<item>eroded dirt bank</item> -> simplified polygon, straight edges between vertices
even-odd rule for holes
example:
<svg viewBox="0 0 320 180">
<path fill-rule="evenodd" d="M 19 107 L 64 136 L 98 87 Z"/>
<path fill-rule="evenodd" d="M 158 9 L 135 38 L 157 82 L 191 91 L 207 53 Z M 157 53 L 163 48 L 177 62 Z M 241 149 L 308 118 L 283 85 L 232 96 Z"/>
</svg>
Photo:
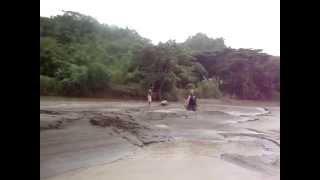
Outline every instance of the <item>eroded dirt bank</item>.
<svg viewBox="0 0 320 180">
<path fill-rule="evenodd" d="M 280 109 L 278 105 L 272 104 L 242 102 L 225 102 L 209 100 L 200 100 L 200 108 L 198 112 L 186 112 L 181 103 L 171 103 L 165 107 L 161 107 L 155 104 L 149 109 L 144 102 L 136 101 L 104 101 L 90 100 L 41 99 L 40 104 L 40 153 L 41 179 L 122 179 L 135 179 L 139 180 L 150 179 L 246 179 L 279 179 L 280 169 Z"/>
</svg>

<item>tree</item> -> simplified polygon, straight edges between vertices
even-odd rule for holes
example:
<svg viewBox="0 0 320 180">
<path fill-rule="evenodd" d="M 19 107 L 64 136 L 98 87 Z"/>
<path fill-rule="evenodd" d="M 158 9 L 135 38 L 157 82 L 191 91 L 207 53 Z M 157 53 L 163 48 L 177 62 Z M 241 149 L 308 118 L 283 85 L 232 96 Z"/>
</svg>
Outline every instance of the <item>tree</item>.
<svg viewBox="0 0 320 180">
<path fill-rule="evenodd" d="M 50 77 L 54 77 L 56 72 L 60 67 L 64 65 L 64 61 L 66 57 L 66 55 L 63 50 L 62 46 L 53 38 L 49 37 L 43 37 L 45 38 L 40 38 L 40 74 L 45 75 Z"/>
<path fill-rule="evenodd" d="M 102 91 L 108 87 L 108 83 L 104 82 L 112 80 L 112 83 L 119 84 L 125 84 L 129 78 L 127 71 L 132 66 L 133 62 L 134 54 L 148 44 L 150 44 L 149 40 L 142 37 L 135 31 L 127 28 L 122 28 L 101 24 L 92 17 L 80 13 L 69 11 L 64 11 L 64 14 L 48 18 L 40 17 L 40 74 L 53 78 L 62 83 L 64 88 L 64 92 L 69 95 L 88 95 L 98 91 Z M 88 80 L 83 79 L 88 78 Z"/>
<path fill-rule="evenodd" d="M 138 69 L 142 74 L 143 84 L 145 88 L 153 86 L 155 91 L 157 91 L 159 95 L 159 99 L 167 98 L 170 97 L 174 99 L 177 98 L 176 89 L 179 88 L 184 88 L 190 83 L 195 83 L 205 75 L 206 73 L 203 67 L 199 64 L 195 62 L 191 54 L 182 46 L 173 41 L 169 41 L 165 43 L 160 43 L 156 46 L 150 46 L 143 49 L 140 53 L 139 60 Z"/>
<path fill-rule="evenodd" d="M 260 52 L 262 50 L 246 49 L 229 49 L 219 52 L 209 53 L 209 52 L 197 54 L 196 57 L 198 62 L 202 64 L 206 69 L 210 77 L 216 77 L 224 82 L 221 86 L 223 92 L 228 94 L 235 95 L 240 98 L 245 99 L 270 99 L 274 91 L 276 91 L 280 81 L 280 68 L 279 59 L 275 59 L 268 55 Z"/>
<path fill-rule="evenodd" d="M 134 30 L 100 23 L 92 17 L 79 13 L 65 10 L 64 14 L 48 18 L 40 16 L 40 66 L 41 90 L 46 94 L 56 94 L 72 96 L 88 96 L 108 91 L 119 91 L 119 89 L 127 89 L 121 93 L 141 95 L 141 90 L 153 86 L 155 91 L 158 92 L 159 99 L 168 98 L 172 100 L 177 99 L 182 90 L 193 87 L 203 93 L 203 97 L 208 97 L 221 91 L 225 94 L 235 95 L 239 98 L 248 99 L 268 99 L 280 92 L 280 57 L 274 57 L 264 53 L 257 49 L 235 49 L 227 48 L 223 38 L 211 38 L 201 32 L 189 37 L 184 43 L 177 43 L 173 40 L 153 46 L 148 39 L 142 37 Z M 54 85 L 59 86 L 59 91 L 55 90 Z M 213 78 L 214 82 L 204 83 Z"/>
<path fill-rule="evenodd" d="M 221 51 L 226 48 L 225 44 L 224 43 L 224 39 L 222 38 L 215 38 L 217 39 L 209 38 L 206 34 L 202 33 L 198 33 L 195 35 L 190 37 L 184 42 L 184 46 L 185 46 L 189 48 L 194 52 L 202 52 L 211 51 L 209 52 Z"/>
</svg>

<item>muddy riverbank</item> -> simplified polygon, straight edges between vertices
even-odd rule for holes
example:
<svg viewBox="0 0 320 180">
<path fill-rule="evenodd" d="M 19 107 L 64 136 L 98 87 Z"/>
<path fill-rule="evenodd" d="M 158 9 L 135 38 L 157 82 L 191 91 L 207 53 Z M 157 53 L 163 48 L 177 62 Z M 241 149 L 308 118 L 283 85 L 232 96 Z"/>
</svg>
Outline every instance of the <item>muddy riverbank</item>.
<svg viewBox="0 0 320 180">
<path fill-rule="evenodd" d="M 280 171 L 280 109 L 277 103 L 238 101 L 200 100 L 200 109 L 196 113 L 186 111 L 181 103 L 171 103 L 167 106 L 163 107 L 155 103 L 150 109 L 144 101 L 124 101 L 83 99 L 67 99 L 41 98 L 40 103 L 40 179 L 140 179 L 214 179 L 279 179 Z"/>
</svg>

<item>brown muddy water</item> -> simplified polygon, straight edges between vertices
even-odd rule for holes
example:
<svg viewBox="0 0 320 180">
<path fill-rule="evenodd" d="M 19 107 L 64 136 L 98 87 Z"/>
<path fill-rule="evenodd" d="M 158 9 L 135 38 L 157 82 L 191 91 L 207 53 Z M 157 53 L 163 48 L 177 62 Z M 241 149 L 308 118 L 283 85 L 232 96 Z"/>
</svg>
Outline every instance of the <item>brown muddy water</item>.
<svg viewBox="0 0 320 180">
<path fill-rule="evenodd" d="M 104 179 L 113 180 L 130 180 L 168 179 L 176 180 L 213 179 L 236 180 L 240 179 L 249 180 L 280 179 L 280 108 L 276 103 L 272 103 L 240 101 L 228 102 L 216 100 L 199 100 L 199 112 L 190 112 L 185 110 L 182 103 L 171 103 L 163 108 L 156 101 L 150 109 L 144 101 L 124 101 L 105 99 L 73 99 L 45 97 L 40 97 L 40 179 L 61 180 L 85 180 L 89 179 L 96 180 Z"/>
</svg>

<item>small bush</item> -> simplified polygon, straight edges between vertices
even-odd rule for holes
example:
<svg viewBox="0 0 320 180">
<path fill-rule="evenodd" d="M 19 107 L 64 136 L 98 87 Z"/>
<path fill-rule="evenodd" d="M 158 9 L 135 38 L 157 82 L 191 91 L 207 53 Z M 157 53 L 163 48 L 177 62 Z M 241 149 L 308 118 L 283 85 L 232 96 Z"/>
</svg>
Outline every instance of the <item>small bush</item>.
<svg viewBox="0 0 320 180">
<path fill-rule="evenodd" d="M 87 73 L 88 77 L 87 82 L 88 80 L 88 85 L 91 89 L 92 92 L 97 92 L 103 90 L 104 90 L 108 87 L 111 76 L 107 69 L 103 64 L 98 63 L 94 63 L 88 66 L 88 71 Z"/>
<path fill-rule="evenodd" d="M 195 89 L 195 85 L 192 83 L 188 83 L 186 87 L 186 88 L 190 90 L 191 89 Z"/>
<path fill-rule="evenodd" d="M 63 94 L 66 95 L 75 96 L 79 96 L 83 95 L 88 94 L 88 88 L 87 84 L 88 80 L 88 71 L 87 67 L 83 66 L 71 65 L 69 68 L 70 73 L 69 77 L 65 78 L 61 81 L 63 88 Z"/>
<path fill-rule="evenodd" d="M 198 84 L 196 90 L 195 88 L 195 92 L 199 97 L 200 98 L 220 98 L 222 95 L 221 91 L 220 91 L 218 83 L 214 80 L 205 80 L 207 81 L 203 81 L 199 83 Z"/>
<path fill-rule="evenodd" d="M 49 76 L 40 75 L 40 95 L 57 95 L 59 93 L 61 86 L 59 82 L 54 78 L 48 77 Z"/>
<path fill-rule="evenodd" d="M 143 98 L 146 96 L 146 92 L 139 84 L 133 83 L 129 83 L 131 84 L 124 85 L 120 85 L 114 84 L 110 85 L 110 87 L 107 91 L 107 93 L 112 95 L 114 97 L 138 97 Z"/>
<path fill-rule="evenodd" d="M 165 93 L 164 96 L 163 100 L 176 101 L 179 99 L 179 92 L 177 88 L 173 88 L 170 92 Z"/>
</svg>

